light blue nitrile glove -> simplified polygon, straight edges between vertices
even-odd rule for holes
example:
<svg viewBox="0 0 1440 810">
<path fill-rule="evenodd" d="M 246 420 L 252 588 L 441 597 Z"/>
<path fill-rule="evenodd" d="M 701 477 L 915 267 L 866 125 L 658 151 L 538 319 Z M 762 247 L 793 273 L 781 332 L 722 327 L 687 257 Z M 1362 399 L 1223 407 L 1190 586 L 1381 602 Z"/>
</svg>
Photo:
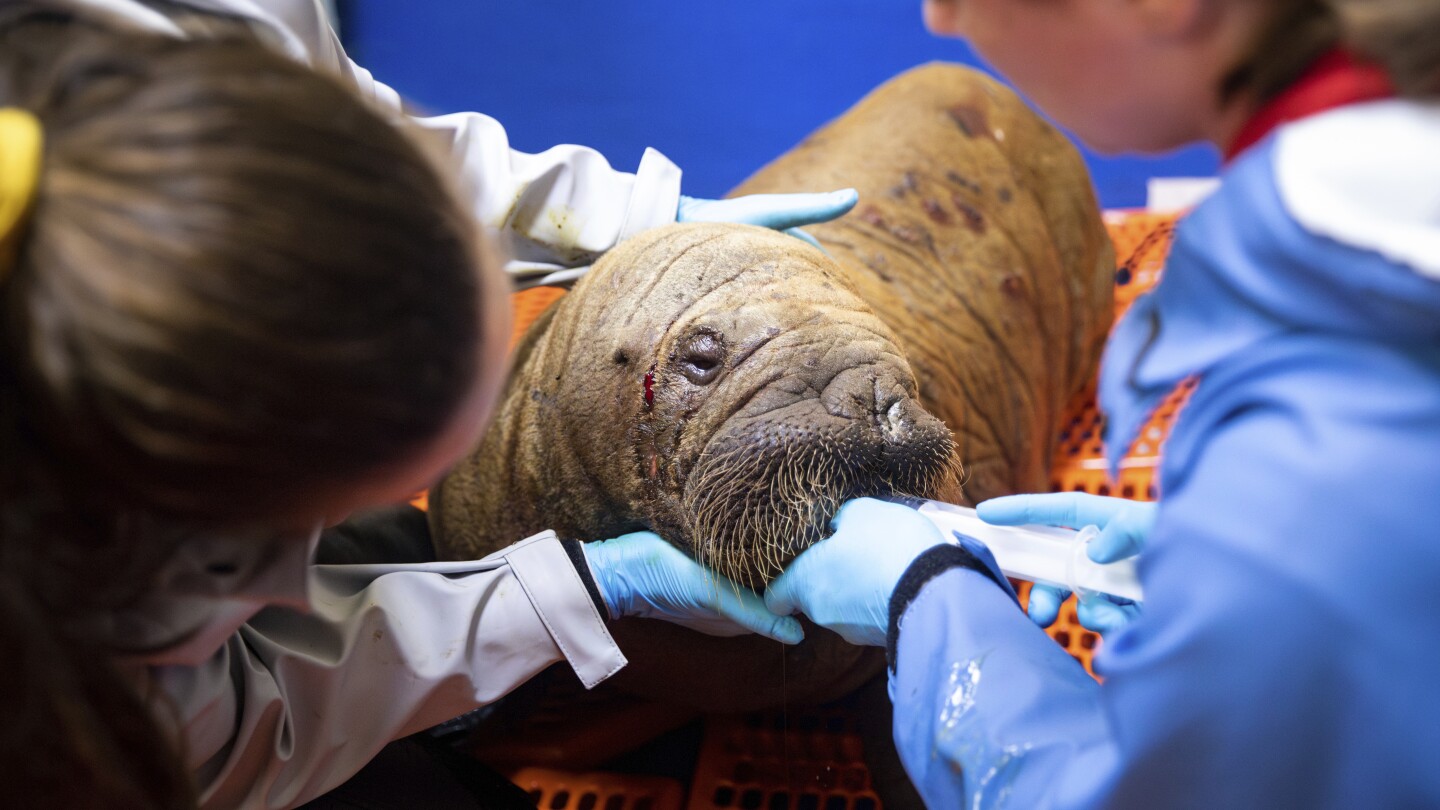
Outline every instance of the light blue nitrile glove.
<svg viewBox="0 0 1440 810">
<path fill-rule="evenodd" d="M 858 202 L 858 194 L 853 188 L 825 193 L 767 194 L 750 195 L 724 200 L 712 200 L 680 196 L 676 222 L 731 222 L 755 225 L 784 231 L 819 248 L 819 244 L 813 237 L 801 230 L 800 226 L 833 220 L 847 213 Z"/>
<path fill-rule="evenodd" d="M 629 616 L 666 620 L 709 635 L 730 636 L 757 633 L 787 644 L 800 643 L 804 634 L 799 622 L 791 616 L 771 613 L 758 595 L 706 569 L 652 532 L 636 532 L 605 541 L 581 545 L 601 596 L 614 619 Z"/>
<path fill-rule="evenodd" d="M 1141 553 L 1155 524 L 1156 504 L 1076 492 L 1061 493 L 1006 496 L 979 503 L 976 514 L 984 521 L 998 525 L 1036 524 L 1079 529 L 1092 524 L 1100 530 L 1086 548 L 1087 556 L 1096 563 L 1112 563 Z M 1139 614 L 1142 606 L 1130 600 L 1102 595 L 1079 599 L 1077 614 L 1082 626 L 1104 635 L 1122 627 Z M 1069 591 L 1055 586 L 1036 584 L 1031 588 L 1028 613 L 1037 624 L 1047 628 L 1057 619 L 1061 603 L 1069 596 Z"/>
<path fill-rule="evenodd" d="M 864 498 L 847 502 L 831 521 L 832 535 L 801 553 L 767 589 L 764 601 L 772 612 L 783 615 L 801 612 L 817 624 L 834 631 L 853 644 L 885 646 L 888 627 L 890 600 L 903 574 L 922 553 L 947 541 L 933 524 L 910 507 Z"/>
</svg>

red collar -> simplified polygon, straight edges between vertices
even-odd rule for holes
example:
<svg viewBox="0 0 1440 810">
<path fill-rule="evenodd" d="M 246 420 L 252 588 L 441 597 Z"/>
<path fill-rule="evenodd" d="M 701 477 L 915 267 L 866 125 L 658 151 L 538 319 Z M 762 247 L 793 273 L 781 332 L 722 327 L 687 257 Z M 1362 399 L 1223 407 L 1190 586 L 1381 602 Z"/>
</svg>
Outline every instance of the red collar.
<svg viewBox="0 0 1440 810">
<path fill-rule="evenodd" d="M 1383 70 L 1375 64 L 1361 61 L 1348 51 L 1336 48 L 1319 57 L 1295 82 L 1255 112 L 1225 151 L 1225 162 L 1229 162 L 1283 124 L 1338 107 L 1361 102 L 1393 97 L 1395 93 L 1392 82 Z"/>
</svg>

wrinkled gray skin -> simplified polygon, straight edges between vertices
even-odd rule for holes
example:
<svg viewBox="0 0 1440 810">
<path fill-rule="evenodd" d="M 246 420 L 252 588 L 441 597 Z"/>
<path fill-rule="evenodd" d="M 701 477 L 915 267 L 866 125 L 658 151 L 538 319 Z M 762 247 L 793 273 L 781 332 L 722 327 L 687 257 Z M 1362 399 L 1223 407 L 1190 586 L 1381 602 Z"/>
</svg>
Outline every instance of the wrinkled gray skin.
<svg viewBox="0 0 1440 810">
<path fill-rule="evenodd" d="M 849 497 L 897 491 L 955 499 L 959 493 L 950 431 L 916 402 L 917 383 L 889 328 L 859 299 L 831 258 L 796 239 L 760 228 L 726 224 L 694 224 L 651 230 L 614 250 L 532 327 L 517 352 L 516 369 L 494 424 L 478 448 L 432 495 L 432 522 L 446 557 L 476 557 L 547 527 L 577 539 L 603 539 L 641 528 L 651 529 L 737 581 L 761 588 L 793 556 L 821 537 L 833 512 Z M 633 664 L 618 677 L 651 697 L 660 694 L 706 707 L 768 705 L 779 697 L 778 645 L 758 638 L 713 639 L 661 623 L 627 620 L 614 628 Z M 812 627 L 808 643 L 784 652 L 792 692 L 817 700 L 841 695 L 875 671 L 876 656 Z"/>
</svg>

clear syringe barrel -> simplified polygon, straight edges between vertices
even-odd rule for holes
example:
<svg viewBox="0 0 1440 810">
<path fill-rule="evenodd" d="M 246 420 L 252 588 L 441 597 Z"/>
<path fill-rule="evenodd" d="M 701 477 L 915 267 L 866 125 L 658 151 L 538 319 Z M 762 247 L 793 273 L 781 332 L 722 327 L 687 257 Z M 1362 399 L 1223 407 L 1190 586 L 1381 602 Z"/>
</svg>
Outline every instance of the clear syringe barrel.
<svg viewBox="0 0 1440 810">
<path fill-rule="evenodd" d="M 1144 601 L 1134 558 L 1103 564 L 1091 561 L 1083 547 L 1094 532 L 1093 527 L 1079 531 L 1037 525 L 1015 526 L 996 526 L 980 520 L 973 509 L 937 501 L 902 497 L 892 497 L 886 499 L 912 508 L 933 522 L 948 539 L 953 531 L 975 538 L 988 546 L 1003 574 L 1018 579 L 1056 585 L 1075 591 L 1090 591 L 1137 601 Z"/>
</svg>

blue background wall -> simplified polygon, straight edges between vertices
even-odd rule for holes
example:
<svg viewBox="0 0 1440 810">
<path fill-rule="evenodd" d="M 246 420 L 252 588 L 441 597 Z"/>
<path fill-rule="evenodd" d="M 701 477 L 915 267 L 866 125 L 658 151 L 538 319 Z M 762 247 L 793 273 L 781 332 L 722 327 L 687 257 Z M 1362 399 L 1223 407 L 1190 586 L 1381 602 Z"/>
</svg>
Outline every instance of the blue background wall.
<svg viewBox="0 0 1440 810">
<path fill-rule="evenodd" d="M 685 170 L 684 192 L 699 196 L 718 196 L 896 72 L 934 58 L 978 63 L 964 43 L 930 37 L 921 24 L 918 0 L 521 0 L 341 0 L 343 35 L 355 59 L 417 104 L 434 111 L 480 110 L 501 120 L 517 149 L 536 152 L 557 143 L 581 143 L 600 150 L 619 168 L 633 170 L 646 145 L 660 149 Z M 1148 176 L 1203 176 L 1216 172 L 1214 151 L 1195 147 L 1159 159 L 1088 157 L 1102 203 L 1108 207 L 1142 206 Z"/>
</svg>

